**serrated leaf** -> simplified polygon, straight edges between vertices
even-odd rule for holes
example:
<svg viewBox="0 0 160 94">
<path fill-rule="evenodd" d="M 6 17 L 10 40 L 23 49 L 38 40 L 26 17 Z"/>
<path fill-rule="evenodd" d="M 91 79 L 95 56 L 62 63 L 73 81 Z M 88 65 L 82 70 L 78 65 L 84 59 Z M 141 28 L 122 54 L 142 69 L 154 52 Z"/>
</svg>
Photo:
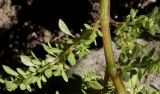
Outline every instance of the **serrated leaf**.
<svg viewBox="0 0 160 94">
<path fill-rule="evenodd" d="M 14 76 L 18 76 L 19 74 L 8 66 L 4 65 L 2 65 L 2 66 L 6 73 L 7 73 Z"/>
<path fill-rule="evenodd" d="M 47 82 L 47 80 L 43 74 L 41 77 L 41 78 L 43 82 Z"/>
<path fill-rule="evenodd" d="M 24 78 L 26 75 L 26 73 L 20 68 L 16 68 L 17 72 L 23 76 Z"/>
<path fill-rule="evenodd" d="M 66 25 L 61 18 L 60 20 L 59 18 L 59 23 L 58 24 L 61 31 L 73 37 L 74 37 L 71 33 L 67 26 Z"/>
<path fill-rule="evenodd" d="M 6 85 L 6 89 L 9 91 L 11 91 L 15 90 L 18 86 L 16 83 L 12 82 L 7 82 Z"/>
<path fill-rule="evenodd" d="M 23 90 L 24 90 L 28 87 L 26 85 L 22 83 L 21 85 L 20 83 L 20 89 Z"/>
<path fill-rule="evenodd" d="M 20 57 L 23 64 L 27 66 L 35 66 L 31 61 L 31 60 L 28 56 L 22 55 Z"/>
<path fill-rule="evenodd" d="M 70 52 L 68 56 L 68 60 L 71 65 L 74 65 L 76 63 L 75 54 L 74 56 L 73 52 Z"/>
<path fill-rule="evenodd" d="M 68 82 L 68 78 L 65 72 L 63 70 L 62 72 L 62 76 L 65 81 Z"/>
<path fill-rule="evenodd" d="M 38 87 L 41 89 L 42 87 L 41 80 L 40 78 L 37 82 Z"/>
<path fill-rule="evenodd" d="M 96 81 L 89 81 L 88 84 L 91 88 L 99 90 L 104 88 L 103 87 L 102 85 L 101 85 Z"/>
<path fill-rule="evenodd" d="M 47 78 L 53 77 L 52 76 L 52 70 L 51 69 L 47 69 L 47 71 L 46 69 L 44 73 Z"/>
</svg>

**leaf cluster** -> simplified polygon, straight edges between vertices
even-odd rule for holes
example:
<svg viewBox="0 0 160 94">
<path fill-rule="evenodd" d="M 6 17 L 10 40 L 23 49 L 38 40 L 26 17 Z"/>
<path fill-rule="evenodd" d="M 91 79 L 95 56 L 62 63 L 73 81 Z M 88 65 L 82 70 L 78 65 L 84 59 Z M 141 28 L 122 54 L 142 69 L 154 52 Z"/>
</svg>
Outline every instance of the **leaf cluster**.
<svg viewBox="0 0 160 94">
<path fill-rule="evenodd" d="M 26 90 L 30 91 L 30 92 L 34 90 L 34 89 L 35 88 L 30 86 L 35 86 L 36 83 L 40 89 L 41 87 L 42 89 L 42 85 L 47 82 L 47 79 L 52 77 L 53 76 L 61 76 L 64 80 L 64 81 L 68 82 L 68 78 L 66 72 L 66 70 L 70 69 L 70 67 L 76 64 L 76 58 L 82 57 L 88 53 L 89 52 L 89 48 L 92 43 L 95 43 L 96 45 L 96 37 L 102 33 L 97 29 L 97 28 L 89 26 L 88 24 L 84 24 L 85 28 L 83 29 L 82 36 L 78 37 L 73 35 L 68 28 L 64 22 L 60 19 L 58 24 L 60 29 L 66 35 L 63 37 L 63 41 L 61 41 L 58 37 L 52 44 L 48 42 L 48 44 L 43 44 L 42 42 L 42 45 L 44 49 L 47 53 L 45 59 L 41 59 L 37 58 L 35 54 L 32 51 L 31 56 L 22 55 L 20 56 L 21 62 L 27 67 L 25 68 L 16 68 L 16 70 L 14 70 L 8 66 L 4 65 L 3 66 L 4 71 L 9 74 L 9 77 L 4 79 L 0 78 L 0 82 L 4 84 L 5 84 L 5 88 L 9 91 L 12 91 L 20 87 L 21 90 Z"/>
<path fill-rule="evenodd" d="M 140 36 L 140 35 L 148 33 L 149 34 L 152 36 L 153 36 L 157 33 L 160 33 L 159 30 L 160 32 L 160 27 L 157 27 L 158 29 L 158 31 L 156 30 L 156 26 L 159 26 L 160 20 L 160 18 L 156 15 L 158 15 L 158 9 L 159 8 L 155 7 L 152 12 L 148 15 L 143 15 L 137 16 L 137 12 L 139 11 L 132 9 L 131 9 L 130 13 L 131 14 L 126 17 L 125 21 L 117 25 L 117 27 L 115 31 L 114 32 L 116 35 L 116 40 L 117 46 L 119 49 L 126 50 L 133 49 L 135 42 L 134 40 Z"/>
<path fill-rule="evenodd" d="M 148 75 L 152 73 L 159 72 L 160 72 L 160 59 L 158 58 L 153 58 L 154 52 L 155 52 L 155 48 L 149 48 L 147 43 L 146 45 L 145 45 L 138 43 L 135 41 L 141 34 L 148 33 L 152 36 L 160 32 L 156 32 L 155 27 L 159 22 L 159 20 L 157 17 L 158 12 L 158 8 L 157 7 L 147 16 L 144 15 L 136 16 L 137 13 L 138 12 L 132 9 L 130 13 L 130 15 L 128 15 L 125 22 L 121 24 L 120 23 L 115 31 L 116 35 L 117 35 L 116 38 L 117 47 L 122 51 L 118 59 L 117 65 L 118 67 L 119 72 L 128 90 L 131 94 L 137 94 L 147 92 L 151 92 L 145 94 L 158 94 L 158 91 L 144 84 L 140 85 L 136 84 L 141 80 L 144 75 Z"/>
</svg>

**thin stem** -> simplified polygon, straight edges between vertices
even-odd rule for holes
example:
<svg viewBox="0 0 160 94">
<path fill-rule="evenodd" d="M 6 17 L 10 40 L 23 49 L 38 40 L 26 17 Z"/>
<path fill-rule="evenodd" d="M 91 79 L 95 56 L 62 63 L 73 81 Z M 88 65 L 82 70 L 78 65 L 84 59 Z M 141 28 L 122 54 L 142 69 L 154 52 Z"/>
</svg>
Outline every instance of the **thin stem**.
<svg viewBox="0 0 160 94">
<path fill-rule="evenodd" d="M 106 62 L 106 76 L 108 73 L 111 78 L 118 94 L 127 94 L 127 91 L 126 91 L 123 83 L 118 74 L 117 68 L 115 62 L 113 53 L 112 48 L 112 46 L 111 41 L 112 43 L 110 32 L 109 26 L 110 20 L 110 0 L 100 0 L 100 18 L 101 30 L 103 34 L 103 44 L 105 56 Z"/>
</svg>

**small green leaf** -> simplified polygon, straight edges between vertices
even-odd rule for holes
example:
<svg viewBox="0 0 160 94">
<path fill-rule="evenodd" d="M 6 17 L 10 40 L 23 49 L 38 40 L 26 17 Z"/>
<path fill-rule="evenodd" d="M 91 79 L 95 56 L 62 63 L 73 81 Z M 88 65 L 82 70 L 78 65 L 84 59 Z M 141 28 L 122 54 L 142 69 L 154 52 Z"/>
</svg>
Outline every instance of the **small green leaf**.
<svg viewBox="0 0 160 94">
<path fill-rule="evenodd" d="M 18 86 L 16 83 L 12 82 L 7 82 L 6 85 L 6 89 L 9 91 L 11 91 L 15 90 Z"/>
<path fill-rule="evenodd" d="M 137 57 L 138 55 L 139 57 L 140 51 L 140 45 L 137 44 L 136 46 L 135 44 L 135 48 L 134 46 L 131 56 L 133 59 Z"/>
<path fill-rule="evenodd" d="M 62 72 L 62 76 L 65 81 L 68 82 L 68 78 L 65 72 L 63 70 Z"/>
<path fill-rule="evenodd" d="M 57 70 L 53 72 L 53 75 L 56 76 L 60 76 L 61 75 L 61 71 Z"/>
<path fill-rule="evenodd" d="M 31 51 L 31 55 L 36 59 L 38 60 L 38 59 L 34 53 L 34 52 Z"/>
<path fill-rule="evenodd" d="M 42 87 L 41 80 L 40 78 L 37 82 L 38 87 L 41 89 Z"/>
<path fill-rule="evenodd" d="M 154 27 L 149 27 L 149 29 L 148 33 L 149 33 L 153 36 L 154 36 L 156 32 L 155 33 Z"/>
<path fill-rule="evenodd" d="M 144 15 L 142 15 L 138 17 L 137 20 L 141 23 L 143 27 L 145 27 L 147 23 L 145 22 L 147 22 L 149 18 L 146 16 Z"/>
<path fill-rule="evenodd" d="M 51 46 L 50 42 L 47 42 L 47 43 L 50 49 L 51 47 L 52 49 L 52 44 Z"/>
<path fill-rule="evenodd" d="M 131 88 L 135 88 L 137 81 L 138 80 L 137 75 L 133 75 L 131 79 L 130 78 L 128 82 L 126 82 L 127 87 Z"/>
<path fill-rule="evenodd" d="M 31 60 L 28 56 L 22 55 L 20 57 L 23 64 L 27 66 L 35 66 L 31 61 Z"/>
<path fill-rule="evenodd" d="M 51 48 L 44 44 L 42 44 L 43 47 L 45 51 L 52 55 L 57 54 L 61 52 L 62 51 L 57 48 Z"/>
<path fill-rule="evenodd" d="M 41 78 L 43 82 L 47 82 L 47 80 L 43 74 L 41 77 Z"/>
<path fill-rule="evenodd" d="M 136 92 L 137 90 L 137 93 L 141 91 L 143 91 L 141 90 L 145 87 L 143 85 L 139 85 L 141 86 L 137 87 Z"/>
<path fill-rule="evenodd" d="M 141 79 L 143 75 L 144 69 L 138 68 L 138 73 L 137 77 L 138 75 L 138 80 L 142 80 Z"/>
<path fill-rule="evenodd" d="M 37 59 L 32 59 L 32 63 L 36 65 L 41 65 L 41 62 Z"/>
<path fill-rule="evenodd" d="M 155 51 L 155 48 L 151 48 L 153 49 L 148 53 L 147 57 L 150 58 L 154 55 Z"/>
<path fill-rule="evenodd" d="M 103 89 L 102 85 L 101 85 L 96 81 L 89 81 L 88 84 L 91 88 L 99 90 L 99 89 Z"/>
<path fill-rule="evenodd" d="M 1 77 L 0 79 L 0 83 L 5 83 L 5 79 L 4 81 Z"/>
<path fill-rule="evenodd" d="M 118 25 L 118 26 L 115 31 L 116 35 L 118 35 L 123 34 L 120 32 L 124 30 L 123 29 L 127 26 L 124 22 L 124 24 Z"/>
<path fill-rule="evenodd" d="M 101 38 L 103 35 L 103 33 L 98 29 L 97 28 L 97 33 Z"/>
<path fill-rule="evenodd" d="M 22 82 L 26 85 L 30 85 L 29 84 L 37 82 L 38 79 L 40 79 L 36 76 L 31 76 L 27 78 Z"/>
<path fill-rule="evenodd" d="M 44 73 L 47 78 L 53 77 L 52 76 L 52 70 L 51 69 L 47 69 Z"/>
<path fill-rule="evenodd" d="M 93 29 L 90 25 L 86 24 L 84 24 L 85 28 L 89 29 Z"/>
<path fill-rule="evenodd" d="M 55 55 L 53 53 L 47 45 L 43 44 L 42 45 L 43 47 L 46 52 L 52 55 Z"/>
<path fill-rule="evenodd" d="M 45 60 L 46 63 L 53 63 L 55 60 L 55 58 L 51 56 L 47 56 Z"/>
<path fill-rule="evenodd" d="M 59 90 L 58 92 L 57 90 L 55 94 L 59 94 Z"/>
<path fill-rule="evenodd" d="M 64 68 L 68 70 L 69 69 L 71 68 L 66 64 L 65 63 Z"/>
<path fill-rule="evenodd" d="M 68 60 L 71 65 L 74 65 L 76 63 L 75 54 L 74 56 L 73 52 L 70 52 L 68 56 Z"/>
<path fill-rule="evenodd" d="M 158 12 L 158 7 L 155 7 L 152 11 L 150 15 L 151 18 L 155 18 L 157 16 Z"/>
<path fill-rule="evenodd" d="M 30 93 L 32 91 L 31 87 L 29 86 L 31 85 L 27 85 L 27 89 Z"/>
<path fill-rule="evenodd" d="M 57 48 L 51 48 L 50 51 L 52 51 L 54 53 L 60 53 L 62 51 Z"/>
<path fill-rule="evenodd" d="M 36 72 L 36 68 L 32 67 L 29 67 L 29 70 L 32 72 Z"/>
<path fill-rule="evenodd" d="M 23 76 L 25 77 L 26 75 L 26 73 L 20 68 L 16 68 L 17 72 Z"/>
<path fill-rule="evenodd" d="M 122 77 L 123 81 L 127 82 L 130 78 L 130 76 L 128 72 L 126 72 L 130 69 L 126 68 L 121 68 L 120 75 L 121 73 L 121 79 Z"/>
<path fill-rule="evenodd" d="M 130 14 L 131 18 L 134 19 L 137 13 L 137 11 L 133 9 L 131 9 Z"/>
<path fill-rule="evenodd" d="M 22 83 L 21 85 L 20 83 L 20 89 L 23 90 L 24 90 L 28 87 L 26 85 Z"/>
<path fill-rule="evenodd" d="M 51 68 L 51 70 L 55 70 L 59 68 L 59 66 L 57 65 L 53 65 Z"/>
<path fill-rule="evenodd" d="M 74 37 L 71 33 L 67 26 L 66 25 L 61 18 L 60 20 L 59 18 L 59 23 L 58 24 L 61 31 L 73 37 Z"/>
<path fill-rule="evenodd" d="M 6 73 L 7 73 L 14 76 L 18 76 L 19 74 L 15 71 L 9 67 L 5 65 L 2 65 L 2 66 Z"/>
</svg>

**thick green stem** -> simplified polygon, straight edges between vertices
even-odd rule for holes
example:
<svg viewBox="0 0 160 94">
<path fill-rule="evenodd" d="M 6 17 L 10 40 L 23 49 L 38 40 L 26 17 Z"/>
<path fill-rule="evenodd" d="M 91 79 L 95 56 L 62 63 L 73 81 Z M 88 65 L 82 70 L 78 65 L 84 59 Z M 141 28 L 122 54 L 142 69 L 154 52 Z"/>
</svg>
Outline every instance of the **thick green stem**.
<svg viewBox="0 0 160 94">
<path fill-rule="evenodd" d="M 110 32 L 109 26 L 110 18 L 110 0 L 100 0 L 100 16 L 101 30 L 103 34 L 103 44 L 105 56 L 106 62 L 106 76 L 107 74 L 108 73 L 112 80 L 118 94 L 127 94 L 127 91 L 126 91 L 123 83 L 118 74 L 117 69 L 114 58 L 112 47 L 112 42 Z"/>
</svg>

